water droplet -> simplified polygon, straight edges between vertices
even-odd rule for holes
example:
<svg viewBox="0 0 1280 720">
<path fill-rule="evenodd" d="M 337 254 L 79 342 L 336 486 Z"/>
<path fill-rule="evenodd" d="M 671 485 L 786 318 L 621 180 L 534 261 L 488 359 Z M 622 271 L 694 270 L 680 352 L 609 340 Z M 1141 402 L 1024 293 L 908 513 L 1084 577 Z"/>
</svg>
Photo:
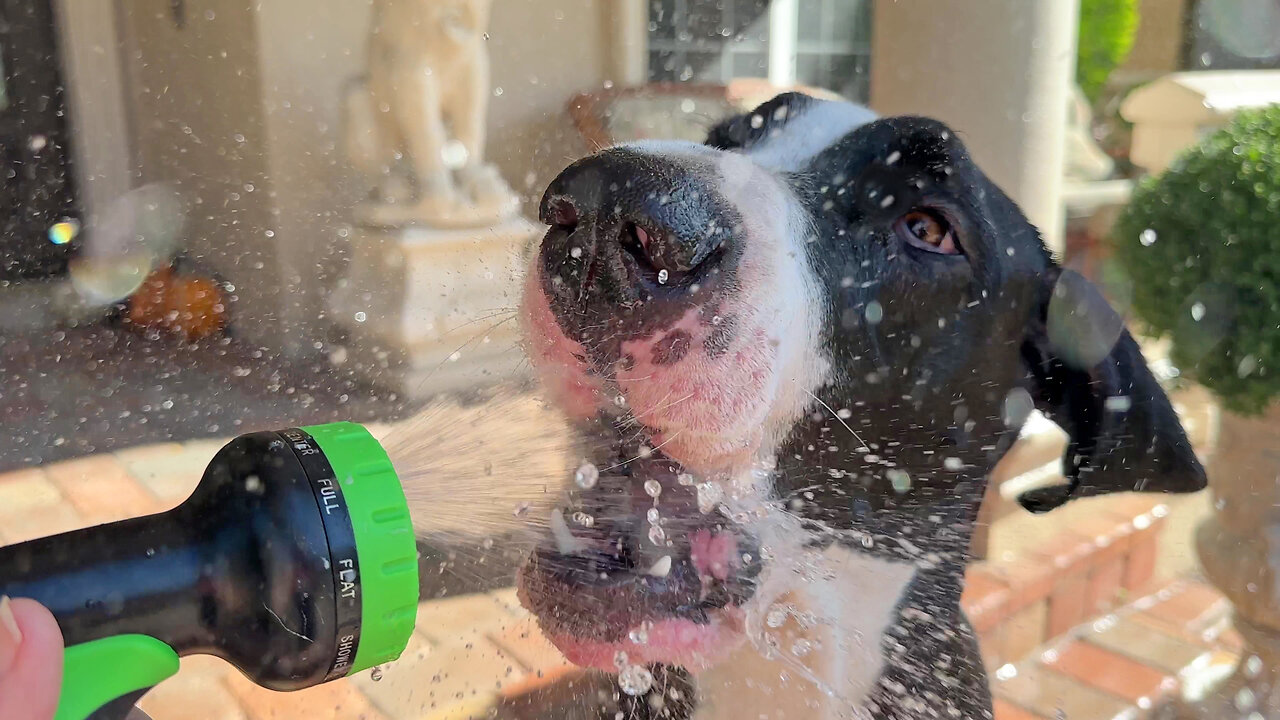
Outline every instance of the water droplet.
<svg viewBox="0 0 1280 720">
<path fill-rule="evenodd" d="M 872 325 L 877 325 L 882 321 L 884 313 L 882 305 L 878 302 L 873 300 L 867 304 L 865 311 L 865 316 L 868 323 Z"/>
<path fill-rule="evenodd" d="M 1203 303 L 1197 301 L 1197 302 L 1192 305 L 1190 312 L 1192 319 L 1197 322 L 1203 319 L 1206 313 L 1206 309 Z"/>
<path fill-rule="evenodd" d="M 1256 678 L 1261 672 L 1263 668 L 1263 661 L 1258 655 L 1252 655 L 1244 662 L 1244 669 L 1247 678 Z"/>
<path fill-rule="evenodd" d="M 591 515 L 584 512 L 575 512 L 572 516 L 573 521 L 577 524 L 587 528 L 594 527 L 594 517 Z"/>
<path fill-rule="evenodd" d="M 595 486 L 599 477 L 599 472 L 596 466 L 589 462 L 584 462 L 575 472 L 574 479 L 577 486 L 582 489 L 589 489 Z"/>
<path fill-rule="evenodd" d="M 1157 233 L 1152 229 L 1149 228 L 1142 231 L 1139 236 L 1140 243 L 1144 246 L 1151 246 L 1157 241 Z"/>
<path fill-rule="evenodd" d="M 255 494 L 260 494 L 263 489 L 263 484 L 258 475 L 250 475 L 246 477 L 245 484 L 245 489 L 249 492 Z"/>
<path fill-rule="evenodd" d="M 666 284 L 669 277 L 669 272 L 665 269 L 659 269 L 657 276 L 657 280 L 659 284 Z"/>
<path fill-rule="evenodd" d="M 784 606 L 775 606 L 766 614 L 766 625 L 771 628 L 779 628 L 785 623 L 788 611 Z"/>
<path fill-rule="evenodd" d="M 696 485 L 697 503 L 700 511 L 704 514 L 711 513 L 719 503 L 723 495 L 721 488 L 716 484 L 709 482 L 703 482 Z"/>
<path fill-rule="evenodd" d="M 642 625 L 631 630 L 628 635 L 631 642 L 635 644 L 646 644 L 648 641 L 648 623 L 643 623 Z"/>
<path fill-rule="evenodd" d="M 895 199 L 893 195 L 885 195 L 880 202 L 880 208 L 887 208 L 892 205 Z"/>
<path fill-rule="evenodd" d="M 646 514 L 647 520 L 652 524 L 658 524 L 661 519 L 659 510 L 655 507 L 653 508 L 649 508 Z"/>
<path fill-rule="evenodd" d="M 660 578 L 664 578 L 669 574 L 672 567 L 672 559 L 670 555 L 664 555 L 652 564 L 646 572 L 647 575 Z"/>
<path fill-rule="evenodd" d="M 1256 697 L 1252 690 L 1247 687 L 1242 687 L 1236 694 L 1234 700 L 1234 704 L 1237 709 L 1241 711 L 1245 711 L 1254 707 L 1256 702 Z"/>
<path fill-rule="evenodd" d="M 1104 402 L 1104 407 L 1107 411 L 1114 412 L 1126 412 L 1132 407 L 1132 399 L 1128 396 L 1108 396 Z"/>
<path fill-rule="evenodd" d="M 809 640 L 801 638 L 795 641 L 792 646 L 791 653 L 797 657 L 802 657 L 810 653 L 812 649 L 812 644 Z"/>
<path fill-rule="evenodd" d="M 752 114 L 750 118 L 750 124 L 751 128 L 755 129 L 759 129 L 763 126 L 764 122 L 764 118 L 759 114 Z"/>
<path fill-rule="evenodd" d="M 885 160 L 885 165 L 891 166 L 895 164 L 899 161 L 901 157 L 901 153 L 899 151 L 895 150 L 888 155 Z"/>
<path fill-rule="evenodd" d="M 911 487 L 912 481 L 910 475 L 906 471 L 897 468 L 886 471 L 886 476 L 890 481 L 893 488 L 897 493 L 906 493 Z"/>
<path fill-rule="evenodd" d="M 362 311 L 359 311 L 354 314 L 354 319 L 358 322 L 362 323 L 366 321 L 367 317 L 366 313 Z"/>
<path fill-rule="evenodd" d="M 381 681 L 383 676 L 383 672 L 381 666 L 376 666 L 372 668 L 370 675 L 370 679 L 376 682 Z"/>
<path fill-rule="evenodd" d="M 661 526 L 656 525 L 652 525 L 648 532 L 648 537 L 651 543 L 657 546 L 665 546 L 665 533 Z"/>
<path fill-rule="evenodd" d="M 1026 389 L 1019 387 L 1009 391 L 1004 399 L 1003 410 L 1003 422 L 1007 428 L 1019 428 L 1024 424 L 1034 408 L 1034 400 Z"/>
<path fill-rule="evenodd" d="M 575 259 L 582 257 L 583 252 L 582 248 L 576 246 L 571 248 L 570 253 L 571 257 Z"/>
<path fill-rule="evenodd" d="M 695 483 L 694 478 L 690 473 L 680 473 L 677 478 L 678 484 L 682 486 L 691 486 Z"/>
<path fill-rule="evenodd" d="M 661 495 L 662 487 L 660 483 L 657 480 L 651 479 L 644 482 L 644 489 L 646 494 L 652 498 L 657 498 Z"/>
<path fill-rule="evenodd" d="M 1237 375 L 1242 378 L 1249 376 L 1257 369 L 1258 363 L 1257 359 L 1252 355 L 1245 355 L 1238 364 L 1237 369 Z"/>
<path fill-rule="evenodd" d="M 621 670 L 618 677 L 620 687 L 626 694 L 634 697 L 646 693 L 652 687 L 653 681 L 652 673 L 641 665 L 628 665 Z"/>
<path fill-rule="evenodd" d="M 959 457 L 948 457 L 944 459 L 944 466 L 947 470 L 954 471 L 958 471 L 964 469 L 964 463 Z"/>
</svg>

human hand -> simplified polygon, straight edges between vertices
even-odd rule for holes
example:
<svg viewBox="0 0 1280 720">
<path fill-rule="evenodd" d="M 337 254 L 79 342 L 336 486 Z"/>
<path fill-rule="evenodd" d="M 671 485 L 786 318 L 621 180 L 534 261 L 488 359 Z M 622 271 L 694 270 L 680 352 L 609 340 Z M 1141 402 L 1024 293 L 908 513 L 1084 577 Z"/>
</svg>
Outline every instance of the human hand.
<svg viewBox="0 0 1280 720">
<path fill-rule="evenodd" d="M 56 710 L 62 681 L 64 640 L 61 631 L 49 610 L 33 600 L 0 597 L 0 718 L 7 720 L 52 720 Z"/>
</svg>

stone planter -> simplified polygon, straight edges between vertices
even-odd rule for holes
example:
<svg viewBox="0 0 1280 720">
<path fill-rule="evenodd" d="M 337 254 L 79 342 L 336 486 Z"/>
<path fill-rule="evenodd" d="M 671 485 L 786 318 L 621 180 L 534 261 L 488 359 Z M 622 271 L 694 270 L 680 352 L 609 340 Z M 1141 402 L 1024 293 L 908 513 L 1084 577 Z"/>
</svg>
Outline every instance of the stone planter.
<svg viewBox="0 0 1280 720">
<path fill-rule="evenodd" d="M 1197 530 L 1196 543 L 1204 574 L 1234 605 L 1234 625 L 1246 642 L 1243 658 L 1233 675 L 1203 698 L 1185 699 L 1162 709 L 1156 717 L 1166 720 L 1245 718 L 1249 720 L 1280 719 L 1280 403 L 1275 403 L 1260 417 L 1244 417 L 1229 413 L 1222 414 L 1217 451 L 1210 466 L 1210 486 L 1214 499 L 1214 514 Z"/>
</svg>

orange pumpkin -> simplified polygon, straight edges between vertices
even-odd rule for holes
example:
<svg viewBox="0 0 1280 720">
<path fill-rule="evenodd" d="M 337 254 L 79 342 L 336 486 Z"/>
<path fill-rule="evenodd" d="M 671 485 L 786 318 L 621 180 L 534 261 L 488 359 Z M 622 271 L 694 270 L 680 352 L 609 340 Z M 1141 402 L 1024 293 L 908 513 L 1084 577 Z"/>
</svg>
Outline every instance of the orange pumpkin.
<svg viewBox="0 0 1280 720">
<path fill-rule="evenodd" d="M 128 322 L 137 327 L 155 329 L 182 336 L 190 342 L 214 335 L 222 331 L 226 324 L 226 304 L 221 288 L 214 281 L 200 277 L 175 274 L 171 269 L 166 268 L 152 273 L 129 299 L 126 316 Z"/>
</svg>

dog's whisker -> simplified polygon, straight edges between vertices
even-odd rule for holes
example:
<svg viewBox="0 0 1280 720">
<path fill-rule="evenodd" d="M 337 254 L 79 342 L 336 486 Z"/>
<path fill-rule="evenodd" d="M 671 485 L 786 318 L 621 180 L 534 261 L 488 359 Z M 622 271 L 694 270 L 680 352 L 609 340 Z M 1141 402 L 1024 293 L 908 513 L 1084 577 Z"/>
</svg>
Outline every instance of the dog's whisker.
<svg viewBox="0 0 1280 720">
<path fill-rule="evenodd" d="M 611 470 L 621 467 L 648 456 L 648 453 L 643 453 L 622 462 L 601 469 L 601 473 Z M 660 444 L 650 449 L 650 452 L 658 450 L 671 442 L 681 435 L 682 431 L 678 431 Z"/>
<path fill-rule="evenodd" d="M 832 417 L 836 419 L 864 448 L 867 447 L 867 443 L 845 422 L 843 418 L 824 401 L 806 388 L 800 388 L 807 394 L 817 402 L 830 413 Z"/>
</svg>

